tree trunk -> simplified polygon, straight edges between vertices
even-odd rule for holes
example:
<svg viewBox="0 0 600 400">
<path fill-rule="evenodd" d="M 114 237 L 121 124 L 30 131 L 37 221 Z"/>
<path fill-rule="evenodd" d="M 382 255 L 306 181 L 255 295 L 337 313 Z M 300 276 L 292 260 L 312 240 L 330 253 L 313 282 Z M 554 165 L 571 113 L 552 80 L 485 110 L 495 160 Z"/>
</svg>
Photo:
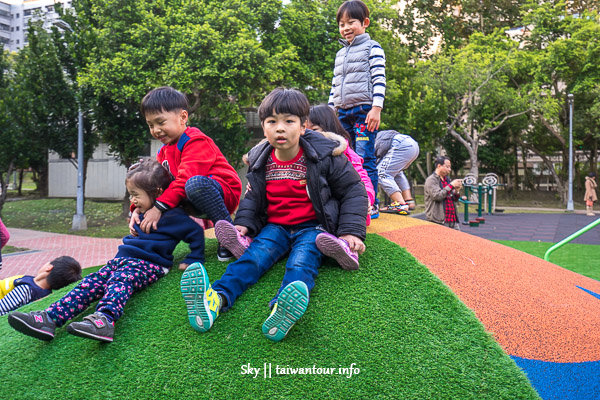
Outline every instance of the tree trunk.
<svg viewBox="0 0 600 400">
<path fill-rule="evenodd" d="M 18 191 L 18 195 L 19 197 L 22 196 L 22 187 L 24 176 L 24 171 L 25 170 L 21 169 L 19 171 L 19 176 Z"/>
<path fill-rule="evenodd" d="M 0 174 L 0 191 L 1 189 L 0 198 L 0 215 L 3 208 L 3 206 L 6 200 L 7 194 L 7 188 L 9 180 L 14 168 L 14 164 L 12 160 L 9 164 L 8 169 L 6 173 L 7 179 L 5 180 L 3 174 Z"/>
<path fill-rule="evenodd" d="M 129 199 L 129 195 L 126 189 L 125 194 L 122 203 L 122 211 L 121 215 L 122 217 L 127 218 L 129 217 L 130 207 L 131 203 Z"/>
</svg>

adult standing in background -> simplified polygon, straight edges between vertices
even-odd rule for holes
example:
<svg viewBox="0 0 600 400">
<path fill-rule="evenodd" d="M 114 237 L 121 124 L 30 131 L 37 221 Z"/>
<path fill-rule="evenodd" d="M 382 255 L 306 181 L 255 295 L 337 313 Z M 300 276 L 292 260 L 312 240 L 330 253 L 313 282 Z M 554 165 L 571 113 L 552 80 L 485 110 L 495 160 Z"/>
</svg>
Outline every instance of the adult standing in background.
<svg viewBox="0 0 600 400">
<path fill-rule="evenodd" d="M 594 216 L 593 207 L 594 202 L 597 201 L 596 186 L 597 188 L 596 177 L 596 173 L 591 171 L 585 179 L 585 186 L 586 190 L 584 200 L 586 203 L 586 211 L 588 216 Z"/>
<path fill-rule="evenodd" d="M 460 230 L 460 226 L 457 213 L 456 202 L 460 195 L 459 193 L 463 182 L 459 179 L 450 180 L 449 175 L 451 171 L 451 163 L 449 159 L 443 155 L 435 159 L 435 172 L 428 177 L 425 183 L 424 189 L 425 193 L 425 209 L 427 220 L 439 224 L 449 227 L 453 229 Z"/>
</svg>

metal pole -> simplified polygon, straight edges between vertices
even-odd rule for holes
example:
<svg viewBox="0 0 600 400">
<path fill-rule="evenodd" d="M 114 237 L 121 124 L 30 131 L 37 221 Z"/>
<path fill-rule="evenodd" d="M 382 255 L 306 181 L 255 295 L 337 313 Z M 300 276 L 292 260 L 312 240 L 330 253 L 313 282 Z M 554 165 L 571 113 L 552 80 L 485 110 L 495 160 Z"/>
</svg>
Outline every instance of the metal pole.
<svg viewBox="0 0 600 400">
<path fill-rule="evenodd" d="M 569 114 L 569 171 L 568 194 L 567 211 L 574 211 L 573 196 L 573 139 L 572 135 L 573 117 L 573 94 L 568 94 Z"/>
<path fill-rule="evenodd" d="M 84 147 L 83 124 L 83 114 L 79 106 L 78 115 L 78 151 L 77 184 L 77 194 L 76 213 L 73 218 L 72 226 L 72 230 L 87 230 L 87 224 L 86 217 L 84 213 L 84 178 L 83 174 L 84 170 Z"/>
</svg>

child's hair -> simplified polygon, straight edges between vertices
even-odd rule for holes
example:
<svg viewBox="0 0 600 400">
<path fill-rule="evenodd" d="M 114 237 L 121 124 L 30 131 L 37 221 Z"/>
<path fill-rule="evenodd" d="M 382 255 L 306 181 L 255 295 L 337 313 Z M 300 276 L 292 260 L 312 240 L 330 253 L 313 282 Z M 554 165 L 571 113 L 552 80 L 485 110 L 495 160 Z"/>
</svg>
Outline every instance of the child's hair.
<svg viewBox="0 0 600 400">
<path fill-rule="evenodd" d="M 53 267 L 46 278 L 47 283 L 52 290 L 56 290 L 64 287 L 72 283 L 82 279 L 82 269 L 78 261 L 69 256 L 61 256 L 50 262 Z"/>
<path fill-rule="evenodd" d="M 265 119 L 274 114 L 290 114 L 299 117 L 301 124 L 304 124 L 309 114 L 310 105 L 305 95 L 301 92 L 294 89 L 276 88 L 265 97 L 258 109 L 258 114 L 262 123 Z"/>
<path fill-rule="evenodd" d="M 152 114 L 182 110 L 189 112 L 189 103 L 187 97 L 179 91 L 169 86 L 165 86 L 156 88 L 147 93 L 142 100 L 140 107 L 140 111 L 142 115 Z"/>
<path fill-rule="evenodd" d="M 159 195 L 159 189 L 166 190 L 172 180 L 170 173 L 162 165 L 156 161 L 151 159 L 144 159 L 139 162 L 131 166 L 128 171 L 126 177 L 126 181 L 145 191 L 151 199 L 153 203 Z"/>
<path fill-rule="evenodd" d="M 345 138 L 348 142 L 352 142 L 349 134 L 342 126 L 332 108 L 326 104 L 321 104 L 316 106 L 311 107 L 308 119 L 312 125 L 317 125 L 325 131 L 335 133 Z"/>
<path fill-rule="evenodd" d="M 595 172 L 591 172 L 587 175 L 591 178 L 593 178 L 597 176 Z"/>
<path fill-rule="evenodd" d="M 343 3 L 339 8 L 337 12 L 336 19 L 339 25 L 340 19 L 346 15 L 350 19 L 355 19 L 363 23 L 366 18 L 369 18 L 369 9 L 363 1 L 359 0 L 348 0 Z"/>
<path fill-rule="evenodd" d="M 449 160 L 449 158 L 445 156 L 440 156 L 436 158 L 434 162 L 434 167 L 437 168 L 439 164 L 441 166 L 443 166 L 444 165 L 446 160 Z"/>
</svg>

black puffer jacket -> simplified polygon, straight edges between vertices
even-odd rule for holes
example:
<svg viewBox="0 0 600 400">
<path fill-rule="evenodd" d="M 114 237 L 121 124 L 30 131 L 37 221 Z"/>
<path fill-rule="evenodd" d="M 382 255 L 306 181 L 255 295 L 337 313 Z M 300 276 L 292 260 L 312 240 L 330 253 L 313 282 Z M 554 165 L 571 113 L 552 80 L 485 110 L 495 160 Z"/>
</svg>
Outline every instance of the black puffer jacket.
<svg viewBox="0 0 600 400">
<path fill-rule="evenodd" d="M 332 153 L 338 144 L 316 132 L 306 130 L 305 134 L 300 137 L 300 145 L 303 149 L 307 165 L 307 190 L 315 210 L 318 221 L 326 231 L 339 237 L 345 234 L 351 234 L 365 241 L 366 234 L 367 194 L 358 174 L 344 154 L 333 157 Z M 241 202 L 235 218 L 235 224 L 247 227 L 251 236 L 255 236 L 267 223 L 267 210 L 265 164 L 274 147 L 267 142 L 262 142 L 252 149 L 248 154 L 249 167 L 247 177 L 250 188 Z"/>
</svg>

